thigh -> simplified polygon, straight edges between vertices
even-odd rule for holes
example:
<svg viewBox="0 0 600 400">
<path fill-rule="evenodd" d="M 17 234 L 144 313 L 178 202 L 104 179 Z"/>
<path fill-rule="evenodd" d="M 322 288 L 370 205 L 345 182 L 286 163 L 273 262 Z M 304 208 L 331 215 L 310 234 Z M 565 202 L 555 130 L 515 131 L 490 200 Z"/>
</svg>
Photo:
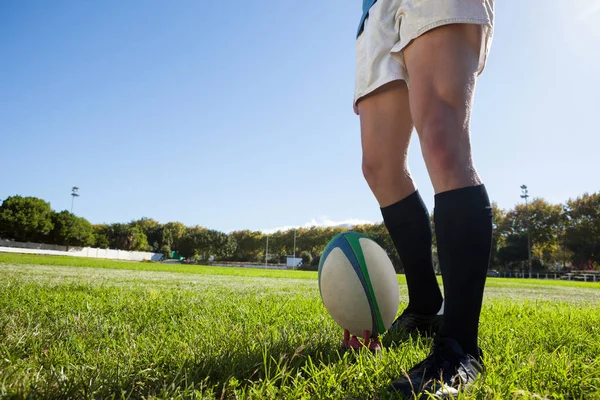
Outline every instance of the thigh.
<svg viewBox="0 0 600 400">
<path fill-rule="evenodd" d="M 419 134 L 423 132 L 423 126 L 426 121 L 448 111 L 452 111 L 458 119 L 457 123 L 463 126 L 467 126 L 479 65 L 479 61 L 483 31 L 482 26 L 470 24 L 452 24 L 439 27 L 424 34 L 413 41 L 403 52 L 410 83 L 410 104 L 414 123 Z"/>
<path fill-rule="evenodd" d="M 409 100 L 414 124 L 419 135 L 422 153 L 434 188 L 436 193 L 479 184 L 481 180 L 473 163 L 470 140 L 470 116 L 478 69 L 483 29 L 480 25 L 466 24 L 454 24 L 443 26 L 430 31 L 413 41 L 403 52 L 410 81 Z"/>
<path fill-rule="evenodd" d="M 410 100 L 414 123 L 420 135 L 423 122 L 428 119 L 428 115 L 437 114 L 440 107 L 445 106 L 456 109 L 459 119 L 468 118 L 476 78 L 483 70 L 491 45 L 494 23 L 494 0 L 403 0 L 397 15 L 400 40 L 392 50 L 392 54 L 403 63 L 407 71 L 410 90 Z"/>
</svg>

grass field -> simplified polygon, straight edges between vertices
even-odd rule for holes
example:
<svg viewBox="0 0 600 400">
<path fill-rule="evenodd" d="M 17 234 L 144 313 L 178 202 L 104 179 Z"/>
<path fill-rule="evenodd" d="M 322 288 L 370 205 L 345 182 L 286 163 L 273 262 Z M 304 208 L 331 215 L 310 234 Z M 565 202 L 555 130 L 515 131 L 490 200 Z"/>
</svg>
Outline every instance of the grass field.
<svg viewBox="0 0 600 400">
<path fill-rule="evenodd" d="M 0 253 L 0 398 L 215 398 L 236 399 L 307 398 L 332 399 L 387 398 L 382 391 L 388 382 L 428 354 L 432 339 L 416 336 L 403 338 L 385 349 L 381 360 L 367 353 L 338 355 L 341 332 L 321 304 L 314 272 L 171 265 L 7 254 Z M 479 342 L 485 353 L 487 375 L 467 398 L 488 399 L 534 398 L 539 399 L 600 399 L 600 283 L 489 279 L 482 314 Z M 406 288 L 400 275 L 402 308 L 406 303 Z"/>
</svg>

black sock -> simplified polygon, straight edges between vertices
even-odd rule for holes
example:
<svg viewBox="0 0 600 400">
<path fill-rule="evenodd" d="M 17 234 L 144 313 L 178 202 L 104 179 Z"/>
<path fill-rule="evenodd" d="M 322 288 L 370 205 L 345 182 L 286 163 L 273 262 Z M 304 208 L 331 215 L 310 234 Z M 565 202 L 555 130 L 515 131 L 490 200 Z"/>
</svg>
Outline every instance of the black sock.
<svg viewBox="0 0 600 400">
<path fill-rule="evenodd" d="M 475 356 L 479 355 L 477 341 L 479 320 L 487 271 L 489 266 L 492 234 L 492 210 L 484 184 L 440 193 L 435 196 L 435 212 L 434 217 L 439 259 L 444 285 L 445 304 L 444 317 L 440 333 L 441 337 L 449 337 L 458 341 L 466 352 Z"/>
<path fill-rule="evenodd" d="M 409 305 L 407 309 L 419 313 L 430 314 L 438 312 L 443 300 L 433 267 L 432 244 L 432 232 L 429 214 L 418 191 L 396 203 L 381 209 L 384 222 L 397 250 L 405 272 L 409 296 Z"/>
</svg>

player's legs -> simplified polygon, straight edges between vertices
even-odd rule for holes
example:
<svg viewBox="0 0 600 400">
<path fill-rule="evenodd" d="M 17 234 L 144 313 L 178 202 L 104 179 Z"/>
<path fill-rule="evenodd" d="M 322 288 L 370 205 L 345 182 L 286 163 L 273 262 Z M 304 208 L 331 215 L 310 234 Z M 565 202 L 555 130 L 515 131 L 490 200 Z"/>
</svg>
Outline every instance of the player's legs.
<svg viewBox="0 0 600 400">
<path fill-rule="evenodd" d="M 399 254 L 406 276 L 409 295 L 409 303 L 407 311 L 420 317 L 409 324 L 405 324 L 394 328 L 415 329 L 426 329 L 439 318 L 435 317 L 442 303 L 442 296 L 433 269 L 432 246 L 432 232 L 428 212 L 415 186 L 409 171 L 407 160 L 408 149 L 413 128 L 410 112 L 407 86 L 403 80 L 395 80 L 378 89 L 358 102 L 361 128 L 361 137 L 363 153 L 362 163 L 364 176 L 380 206 L 385 224 Z"/>
<path fill-rule="evenodd" d="M 444 377 L 454 394 L 458 389 L 457 381 L 466 385 L 473 381 L 482 370 L 477 340 L 478 325 L 491 246 L 491 207 L 486 191 L 474 167 L 471 151 L 469 123 L 476 78 L 480 69 L 480 55 L 484 27 L 480 25 L 466 24 L 453 24 L 440 27 L 421 35 L 404 50 L 403 55 L 408 74 L 410 87 L 409 96 L 413 120 L 420 138 L 422 151 L 435 191 L 435 218 L 439 260 L 444 284 L 445 306 L 443 322 L 431 356 L 423 363 L 412 369 L 408 374 L 412 382 L 403 377 L 393 383 L 394 389 L 407 393 L 426 384 L 427 379 L 440 379 L 439 369 L 444 369 Z"/>
</svg>

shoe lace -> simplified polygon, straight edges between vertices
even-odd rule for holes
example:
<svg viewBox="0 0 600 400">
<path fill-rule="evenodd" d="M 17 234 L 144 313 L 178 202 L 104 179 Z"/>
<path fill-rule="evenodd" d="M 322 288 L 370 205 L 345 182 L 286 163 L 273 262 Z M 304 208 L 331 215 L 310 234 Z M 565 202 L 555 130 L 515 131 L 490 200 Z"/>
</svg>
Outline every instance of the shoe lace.
<svg viewBox="0 0 600 400">
<path fill-rule="evenodd" d="M 424 369 L 432 372 L 442 370 L 446 370 L 450 365 L 455 365 L 461 361 L 458 356 L 444 340 L 440 340 L 435 343 L 429 355 L 422 361 L 415 366 L 414 369 Z"/>
<path fill-rule="evenodd" d="M 392 325 L 392 328 L 396 328 L 399 326 L 409 326 L 416 325 L 418 322 L 418 318 L 415 314 L 411 312 L 405 311 L 396 319 Z"/>
<path fill-rule="evenodd" d="M 402 325 L 409 318 L 409 314 L 405 312 L 404 312 L 393 322 L 392 327 L 395 328 L 398 326 Z"/>
</svg>

